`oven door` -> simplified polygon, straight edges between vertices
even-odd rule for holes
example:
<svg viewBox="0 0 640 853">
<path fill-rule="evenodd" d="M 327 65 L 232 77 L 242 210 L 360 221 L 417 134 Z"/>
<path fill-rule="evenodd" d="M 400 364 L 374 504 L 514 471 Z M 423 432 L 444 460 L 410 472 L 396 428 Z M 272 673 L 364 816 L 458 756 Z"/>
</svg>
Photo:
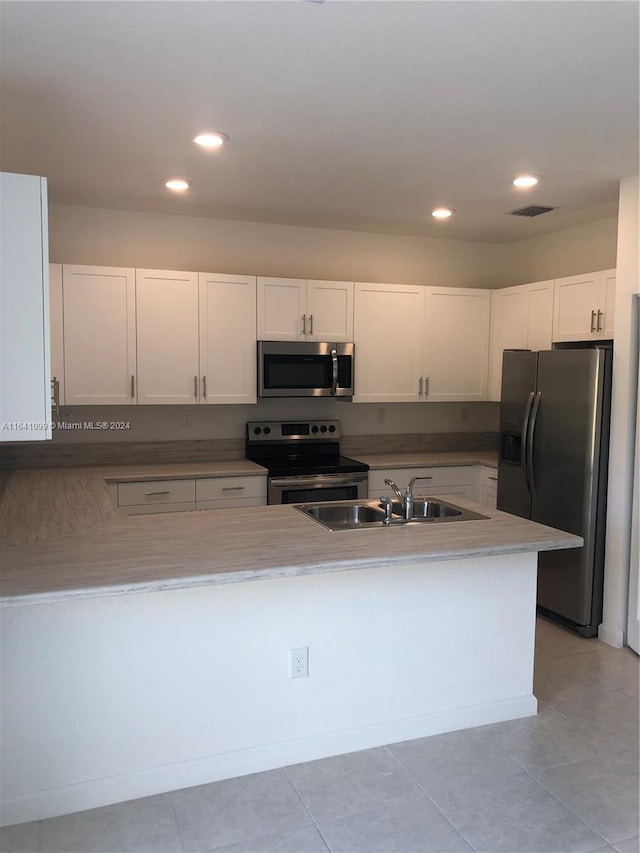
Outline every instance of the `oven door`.
<svg viewBox="0 0 640 853">
<path fill-rule="evenodd" d="M 332 474 L 304 475 L 292 477 L 278 477 L 268 478 L 268 489 L 267 504 L 286 504 L 325 501 L 338 501 L 368 498 L 368 473 L 353 473 L 351 474 Z"/>
</svg>

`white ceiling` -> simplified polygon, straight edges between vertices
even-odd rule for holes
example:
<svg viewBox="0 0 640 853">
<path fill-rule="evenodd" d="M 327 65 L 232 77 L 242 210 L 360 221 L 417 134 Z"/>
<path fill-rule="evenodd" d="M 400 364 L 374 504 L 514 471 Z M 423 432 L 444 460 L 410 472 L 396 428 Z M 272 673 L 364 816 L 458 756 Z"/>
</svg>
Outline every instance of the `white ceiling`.
<svg viewBox="0 0 640 853">
<path fill-rule="evenodd" d="M 520 239 L 615 213 L 619 179 L 638 173 L 638 2 L 495 0 L 360 0 L 229 2 L 1 2 L 1 169 L 47 175 L 51 202 L 307 226 L 496 241 Z M 231 140 L 216 154 L 202 151 L 190 141 L 197 131 L 221 129 Z M 506 216 L 505 212 L 532 203 L 560 208 L 533 220 Z M 533 191 L 515 191 L 508 179 L 522 171 L 544 176 Z M 188 196 L 176 197 L 163 188 L 165 179 L 181 175 L 194 182 Z M 456 208 L 456 216 L 448 222 L 434 222 L 430 209 L 441 204 Z"/>
</svg>

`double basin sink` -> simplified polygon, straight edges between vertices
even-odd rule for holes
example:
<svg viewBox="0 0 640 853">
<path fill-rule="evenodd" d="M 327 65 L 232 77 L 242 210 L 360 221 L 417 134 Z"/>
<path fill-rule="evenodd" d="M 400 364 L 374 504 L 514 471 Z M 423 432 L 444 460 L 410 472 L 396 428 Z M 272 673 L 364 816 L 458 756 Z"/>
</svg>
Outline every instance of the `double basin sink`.
<svg viewBox="0 0 640 853">
<path fill-rule="evenodd" d="M 317 503 L 310 503 L 295 505 L 295 509 L 330 530 L 366 529 L 427 522 L 446 522 L 485 519 L 489 517 L 439 499 L 415 499 L 411 519 L 404 519 L 404 507 L 398 502 L 392 503 L 392 517 L 390 522 L 385 521 L 386 514 L 383 506 L 378 500 L 366 501 L 341 501 Z"/>
</svg>

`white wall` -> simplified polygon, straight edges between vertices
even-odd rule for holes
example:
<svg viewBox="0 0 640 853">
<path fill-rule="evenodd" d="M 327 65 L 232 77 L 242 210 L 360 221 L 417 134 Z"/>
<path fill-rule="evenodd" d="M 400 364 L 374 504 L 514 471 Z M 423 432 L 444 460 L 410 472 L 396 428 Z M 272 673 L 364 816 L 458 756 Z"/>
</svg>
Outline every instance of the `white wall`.
<svg viewBox="0 0 640 853">
<path fill-rule="evenodd" d="M 556 232 L 503 245 L 502 278 L 507 278 L 510 285 L 515 285 L 579 274 L 616 267 L 617 217 L 614 216 L 560 230 Z"/>
<path fill-rule="evenodd" d="M 634 323 L 634 295 L 640 291 L 639 250 L 639 176 L 622 180 L 620 187 L 615 316 L 613 376 L 606 553 L 605 570 L 604 615 L 599 637 L 612 645 L 621 646 L 626 633 L 630 557 L 636 399 L 638 353 L 637 321 Z"/>
<path fill-rule="evenodd" d="M 274 276 L 468 287 L 492 287 L 512 283 L 502 279 L 501 245 L 448 239 L 422 238 L 221 220 L 192 217 L 56 205 L 50 205 L 50 260 L 54 262 Z"/>
<path fill-rule="evenodd" d="M 498 427 L 498 403 L 427 403 L 380 405 L 356 404 L 326 400 L 261 400 L 257 405 L 171 406 L 66 407 L 62 409 L 62 418 L 70 424 L 104 420 L 125 422 L 130 425 L 128 429 L 118 430 L 59 429 L 54 431 L 53 443 L 83 443 L 117 441 L 151 441 L 244 438 L 245 423 L 252 420 L 305 419 L 321 418 L 340 420 L 344 435 L 366 435 L 497 431 Z M 184 412 L 191 415 L 192 427 L 182 426 L 181 419 Z M 377 423 L 380 409 L 384 418 L 384 424 Z"/>
</svg>

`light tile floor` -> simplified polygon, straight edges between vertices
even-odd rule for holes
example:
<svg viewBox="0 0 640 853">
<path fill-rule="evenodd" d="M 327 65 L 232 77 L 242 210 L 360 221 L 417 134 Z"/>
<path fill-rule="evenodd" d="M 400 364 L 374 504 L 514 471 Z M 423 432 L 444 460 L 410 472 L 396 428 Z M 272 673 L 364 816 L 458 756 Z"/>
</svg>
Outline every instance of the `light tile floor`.
<svg viewBox="0 0 640 853">
<path fill-rule="evenodd" d="M 616 650 L 596 640 L 586 640 L 541 617 L 537 626 L 535 692 L 540 700 L 540 713 L 534 717 L 377 748 L 0 830 L 0 850 L 4 853 L 318 853 L 431 853 L 474 851 L 486 853 L 638 853 L 638 657 L 628 649 Z"/>
</svg>

